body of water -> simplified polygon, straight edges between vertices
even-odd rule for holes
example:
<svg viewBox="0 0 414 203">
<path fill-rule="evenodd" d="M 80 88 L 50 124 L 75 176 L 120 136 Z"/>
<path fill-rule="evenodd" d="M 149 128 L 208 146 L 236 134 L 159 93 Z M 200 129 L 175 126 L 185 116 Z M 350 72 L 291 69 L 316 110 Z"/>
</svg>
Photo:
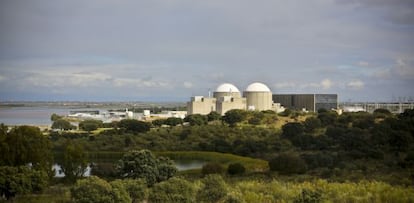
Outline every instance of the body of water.
<svg viewBox="0 0 414 203">
<path fill-rule="evenodd" d="M 41 125 L 48 126 L 52 124 L 50 118 L 53 113 L 60 115 L 68 115 L 70 111 L 79 110 L 98 110 L 102 111 L 102 109 L 86 108 L 79 108 L 75 109 L 71 108 L 59 108 L 37 107 L 8 107 L 6 108 L 0 108 L 0 123 L 4 123 L 6 125 Z"/>
<path fill-rule="evenodd" d="M 205 163 L 204 161 L 194 160 L 181 160 L 177 161 L 174 161 L 178 171 L 182 171 L 194 169 L 201 169 L 202 167 Z M 52 168 L 55 170 L 55 177 L 64 177 L 65 175 L 61 170 L 61 166 L 58 164 L 54 164 Z M 85 177 L 87 177 L 91 175 L 91 168 L 89 165 L 91 164 L 89 164 L 84 174 Z"/>
</svg>

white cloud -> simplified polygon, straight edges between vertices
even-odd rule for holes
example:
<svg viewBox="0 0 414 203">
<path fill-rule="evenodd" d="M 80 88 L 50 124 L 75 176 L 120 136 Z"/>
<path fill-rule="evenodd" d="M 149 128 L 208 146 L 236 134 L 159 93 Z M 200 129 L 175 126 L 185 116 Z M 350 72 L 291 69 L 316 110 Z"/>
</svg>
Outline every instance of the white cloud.
<svg viewBox="0 0 414 203">
<path fill-rule="evenodd" d="M 363 89 L 365 84 L 360 80 L 353 80 L 347 83 L 347 87 L 352 88 L 350 89 L 358 90 Z"/>
<path fill-rule="evenodd" d="M 297 84 L 293 82 L 280 82 L 282 83 L 277 83 L 273 85 L 276 89 L 291 88 L 293 88 L 297 86 Z"/>
<path fill-rule="evenodd" d="M 193 83 L 186 81 L 183 83 L 183 85 L 185 88 L 189 88 L 193 87 Z"/>
<path fill-rule="evenodd" d="M 331 80 L 327 79 L 323 79 L 325 80 L 322 80 L 320 84 L 323 89 L 330 89 L 331 88 L 333 84 Z"/>
<path fill-rule="evenodd" d="M 410 79 L 414 78 L 414 64 L 412 60 L 408 60 L 405 58 L 400 58 L 402 57 L 398 58 L 397 57 L 396 62 L 395 60 L 396 64 L 394 68 L 395 72 L 400 76 L 404 78 L 408 78 Z"/>
<path fill-rule="evenodd" d="M 172 87 L 172 85 L 167 82 L 163 81 L 159 81 L 147 80 L 137 78 L 133 79 L 129 78 L 118 78 L 114 79 L 112 84 L 116 87 L 126 87 L 145 88 L 161 88 Z"/>
<path fill-rule="evenodd" d="M 6 77 L 5 77 L 1 75 L 0 76 L 0 82 L 6 80 Z"/>
<path fill-rule="evenodd" d="M 362 67 L 366 67 L 370 65 L 370 63 L 366 61 L 359 61 L 357 64 L 357 65 Z"/>
</svg>

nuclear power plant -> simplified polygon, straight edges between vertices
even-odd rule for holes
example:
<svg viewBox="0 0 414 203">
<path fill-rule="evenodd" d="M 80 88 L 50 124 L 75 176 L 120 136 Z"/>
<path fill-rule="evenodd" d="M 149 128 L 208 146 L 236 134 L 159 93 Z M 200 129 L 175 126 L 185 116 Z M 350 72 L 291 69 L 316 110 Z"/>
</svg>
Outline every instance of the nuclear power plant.
<svg viewBox="0 0 414 203">
<path fill-rule="evenodd" d="M 247 87 L 243 93 L 243 98 L 241 93 L 237 87 L 232 84 L 228 83 L 224 83 L 218 86 L 213 93 L 213 97 L 196 96 L 192 97 L 190 102 L 187 103 L 187 110 L 189 115 L 194 114 L 200 114 L 204 115 L 208 114 L 213 111 L 215 111 L 222 115 L 223 115 L 228 111 L 233 109 L 252 110 L 256 110 L 260 111 L 267 110 L 272 110 L 278 112 L 285 110 L 279 103 L 273 103 L 272 98 L 272 93 L 270 89 L 263 83 L 256 82 L 247 86 Z"/>
</svg>

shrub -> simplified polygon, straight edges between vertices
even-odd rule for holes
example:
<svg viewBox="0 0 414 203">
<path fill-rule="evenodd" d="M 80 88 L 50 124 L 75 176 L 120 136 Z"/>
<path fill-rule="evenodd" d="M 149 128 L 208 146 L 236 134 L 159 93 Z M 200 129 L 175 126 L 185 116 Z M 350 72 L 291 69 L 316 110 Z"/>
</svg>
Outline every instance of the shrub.
<svg viewBox="0 0 414 203">
<path fill-rule="evenodd" d="M 303 189 L 302 189 L 301 193 L 294 199 L 294 203 L 317 203 L 322 202 L 322 197 L 321 192 L 317 190 Z"/>
<path fill-rule="evenodd" d="M 97 129 L 103 126 L 103 122 L 99 120 L 96 120 L 88 119 L 83 121 L 82 121 L 78 124 L 80 129 L 84 130 L 89 132 Z"/>
<path fill-rule="evenodd" d="M 124 129 L 128 132 L 137 133 L 141 133 L 149 131 L 150 129 L 151 124 L 147 122 L 137 120 L 133 119 L 124 119 L 119 122 L 119 127 Z"/>
<path fill-rule="evenodd" d="M 277 171 L 282 174 L 300 174 L 306 172 L 307 167 L 305 161 L 298 156 L 297 154 L 287 153 L 282 153 L 274 158 L 274 159 L 270 160 L 269 163 L 270 170 L 275 171 Z"/>
<path fill-rule="evenodd" d="M 216 202 L 220 200 L 227 195 L 227 185 L 223 179 L 220 175 L 209 175 L 202 179 L 203 186 L 200 190 L 197 195 L 197 201 L 200 202 Z"/>
<path fill-rule="evenodd" d="M 243 174 L 245 171 L 246 170 L 244 166 L 240 163 L 233 163 L 228 166 L 227 173 L 231 175 Z"/>
<path fill-rule="evenodd" d="M 107 182 L 106 181 L 95 176 L 91 176 L 87 178 L 79 180 L 76 183 L 71 189 L 72 198 L 74 202 L 83 203 L 110 203 L 115 202 L 114 200 L 112 186 Z"/>
<path fill-rule="evenodd" d="M 208 163 L 204 165 L 203 165 L 202 169 L 202 173 L 203 175 L 212 174 L 219 174 L 223 173 L 224 169 L 223 168 L 220 164 L 212 162 Z"/>
<path fill-rule="evenodd" d="M 117 172 L 114 164 L 113 163 L 109 163 L 102 162 L 98 163 L 95 163 L 91 164 L 91 174 L 95 176 L 106 178 L 114 178 L 117 176 Z"/>
<path fill-rule="evenodd" d="M 145 180 L 143 179 L 125 179 L 121 181 L 129 195 L 133 203 L 143 202 L 147 197 L 147 193 L 148 193 Z"/>
<path fill-rule="evenodd" d="M 129 194 L 126 189 L 125 185 L 122 181 L 118 180 L 110 182 L 110 184 L 112 187 L 112 193 L 114 202 L 119 203 L 128 203 L 132 202 L 132 201 Z"/>
<path fill-rule="evenodd" d="M 186 203 L 195 202 L 196 191 L 194 186 L 189 182 L 183 179 L 177 178 L 172 178 L 167 181 L 162 182 L 155 185 L 152 188 L 148 198 L 148 201 L 152 203 L 167 203 L 171 202 L 171 203 L 175 202 Z"/>
</svg>

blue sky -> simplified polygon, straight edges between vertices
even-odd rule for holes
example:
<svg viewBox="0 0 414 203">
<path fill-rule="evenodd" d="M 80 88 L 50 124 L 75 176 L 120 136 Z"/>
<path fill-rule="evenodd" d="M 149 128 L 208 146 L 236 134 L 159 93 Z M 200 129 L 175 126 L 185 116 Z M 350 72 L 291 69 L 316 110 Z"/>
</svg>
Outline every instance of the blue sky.
<svg viewBox="0 0 414 203">
<path fill-rule="evenodd" d="M 185 101 L 195 95 L 207 95 L 209 90 L 214 90 L 220 83 L 229 82 L 234 84 L 242 91 L 250 83 L 258 81 L 265 83 L 275 93 L 338 93 L 340 101 L 389 101 L 401 99 L 414 99 L 414 0 L 291 0 L 287 1 L 277 0 L 213 0 L 205 1 L 183 0 L 72 0 L 68 1 L 44 0 L 29 1 L 19 0 L 0 0 L 0 100 L 70 100 L 93 101 Z"/>
</svg>

